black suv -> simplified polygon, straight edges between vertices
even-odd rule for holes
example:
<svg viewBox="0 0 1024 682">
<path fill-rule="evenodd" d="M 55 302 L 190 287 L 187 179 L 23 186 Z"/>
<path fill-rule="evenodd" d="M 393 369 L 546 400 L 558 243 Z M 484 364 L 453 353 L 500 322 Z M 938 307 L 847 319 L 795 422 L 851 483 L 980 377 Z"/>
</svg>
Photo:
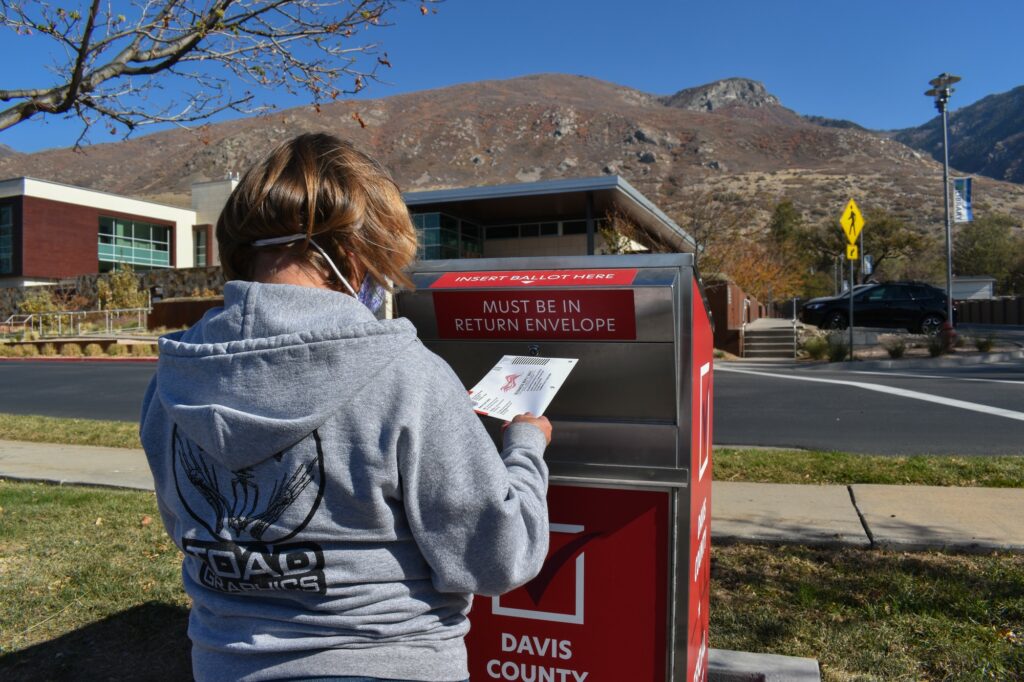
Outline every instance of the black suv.
<svg viewBox="0 0 1024 682">
<path fill-rule="evenodd" d="M 867 327 L 905 328 L 910 331 L 933 335 L 941 329 L 946 319 L 946 295 L 943 290 L 928 284 L 917 282 L 891 282 L 857 286 L 854 291 L 854 325 Z M 800 312 L 800 321 L 827 329 L 845 329 L 849 322 L 849 293 L 840 296 L 816 298 L 803 305 Z"/>
</svg>

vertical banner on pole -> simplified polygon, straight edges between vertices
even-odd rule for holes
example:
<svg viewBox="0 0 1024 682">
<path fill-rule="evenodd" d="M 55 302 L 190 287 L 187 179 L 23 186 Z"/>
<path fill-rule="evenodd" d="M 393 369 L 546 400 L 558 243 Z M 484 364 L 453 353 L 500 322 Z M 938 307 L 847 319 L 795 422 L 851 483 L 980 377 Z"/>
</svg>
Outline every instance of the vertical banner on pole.
<svg viewBox="0 0 1024 682">
<path fill-rule="evenodd" d="M 973 221 L 972 194 L 972 178 L 953 178 L 954 204 L 954 222 L 960 223 Z"/>
</svg>

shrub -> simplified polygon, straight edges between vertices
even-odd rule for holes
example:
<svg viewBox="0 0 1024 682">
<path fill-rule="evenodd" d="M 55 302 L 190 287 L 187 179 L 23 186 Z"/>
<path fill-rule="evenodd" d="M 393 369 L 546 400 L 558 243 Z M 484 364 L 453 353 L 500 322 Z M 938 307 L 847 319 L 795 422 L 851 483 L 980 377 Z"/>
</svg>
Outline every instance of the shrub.
<svg viewBox="0 0 1024 682">
<path fill-rule="evenodd" d="M 827 343 L 828 347 L 827 351 L 828 357 L 830 362 L 840 362 L 845 360 L 849 353 L 849 347 L 841 334 L 833 334 L 828 337 Z"/>
<path fill-rule="evenodd" d="M 14 346 L 8 343 L 0 343 L 0 357 L 10 357 L 14 355 Z"/>
<path fill-rule="evenodd" d="M 53 292 L 49 289 L 39 288 L 28 291 L 23 298 L 17 305 L 19 312 L 26 314 L 34 314 L 59 311 L 60 307 L 55 299 Z"/>
<path fill-rule="evenodd" d="M 150 344 L 141 343 L 131 345 L 131 352 L 134 357 L 154 357 L 157 353 L 155 344 Z"/>
<path fill-rule="evenodd" d="M 802 345 L 804 351 L 806 351 L 811 359 L 817 360 L 821 360 L 828 354 L 829 346 L 829 341 L 825 338 L 818 336 L 813 336 L 804 341 Z"/>
<path fill-rule="evenodd" d="M 993 334 L 989 333 L 984 337 L 974 337 L 974 344 L 977 350 L 981 352 L 989 352 L 993 348 L 995 339 Z"/>
<path fill-rule="evenodd" d="M 927 343 L 927 349 L 930 357 L 937 357 L 941 355 L 946 351 L 945 342 L 941 335 L 937 334 L 937 335 L 929 337 Z"/>
<path fill-rule="evenodd" d="M 140 281 L 130 266 L 123 266 L 122 269 L 104 276 L 97 281 L 97 296 L 99 307 L 103 309 L 125 309 L 145 307 L 148 302 L 148 293 L 140 285 Z"/>
<path fill-rule="evenodd" d="M 57 349 L 53 343 L 44 343 L 40 350 L 41 355 L 48 357 L 57 356 Z"/>
<path fill-rule="evenodd" d="M 895 336 L 883 338 L 882 345 L 883 347 L 891 358 L 896 359 L 903 357 L 907 347 L 905 342 L 901 337 Z"/>
<path fill-rule="evenodd" d="M 78 343 L 66 343 L 61 346 L 60 353 L 62 357 L 80 357 L 83 355 L 82 348 Z"/>
<path fill-rule="evenodd" d="M 104 355 L 103 347 L 95 343 L 90 343 L 84 348 L 84 352 L 85 356 L 90 357 L 96 357 Z"/>
<path fill-rule="evenodd" d="M 127 347 L 123 344 L 119 344 L 115 342 L 109 345 L 106 350 L 107 355 L 113 357 L 122 357 L 128 353 Z"/>
<path fill-rule="evenodd" d="M 14 347 L 14 356 L 19 357 L 35 357 L 39 356 L 39 349 L 33 344 L 20 344 Z"/>
</svg>

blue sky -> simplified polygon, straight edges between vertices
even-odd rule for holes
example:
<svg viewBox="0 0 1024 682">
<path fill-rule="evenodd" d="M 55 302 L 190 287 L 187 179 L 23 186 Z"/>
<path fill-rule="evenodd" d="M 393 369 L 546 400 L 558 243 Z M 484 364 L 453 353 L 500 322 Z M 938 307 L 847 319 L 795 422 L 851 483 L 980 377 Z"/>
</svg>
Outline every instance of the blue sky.
<svg viewBox="0 0 1024 682">
<path fill-rule="evenodd" d="M 871 128 L 900 128 L 922 124 L 936 114 L 930 100 L 923 95 L 929 80 L 944 70 L 963 76 L 951 103 L 953 110 L 986 96 L 1024 85 L 1024 53 L 1020 48 L 1024 8 L 1023 0 L 860 0 L 854 3 L 831 0 L 632 0 L 624 3 L 607 0 L 445 0 L 436 15 L 421 16 L 414 2 L 393 14 L 396 24 L 377 33 L 394 66 L 384 84 L 373 84 L 363 96 L 378 97 L 465 82 L 550 72 L 586 75 L 661 95 L 734 75 L 759 80 L 788 107 L 802 113 L 849 119 Z M 0 142 L 23 152 L 73 144 L 79 129 L 73 121 L 26 122 L 0 133 Z M 47 54 L 6 34 L 0 40 L 0 59 L 19 68 L 4 68 L 0 87 L 35 86 L 42 81 Z M 282 108 L 306 103 L 271 92 L 264 96 Z M 97 132 L 94 143 L 112 139 Z"/>
</svg>

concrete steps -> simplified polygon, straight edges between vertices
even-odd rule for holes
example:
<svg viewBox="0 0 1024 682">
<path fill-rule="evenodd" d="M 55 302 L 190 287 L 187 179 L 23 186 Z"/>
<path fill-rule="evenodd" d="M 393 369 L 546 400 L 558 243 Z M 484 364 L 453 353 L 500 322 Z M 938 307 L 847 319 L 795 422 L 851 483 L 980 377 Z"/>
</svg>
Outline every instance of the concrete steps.
<svg viewBox="0 0 1024 682">
<path fill-rule="evenodd" d="M 744 332 L 743 358 L 774 358 L 781 359 L 785 358 L 792 359 L 794 355 L 794 339 L 795 331 L 792 327 L 763 329 L 749 328 Z"/>
</svg>

